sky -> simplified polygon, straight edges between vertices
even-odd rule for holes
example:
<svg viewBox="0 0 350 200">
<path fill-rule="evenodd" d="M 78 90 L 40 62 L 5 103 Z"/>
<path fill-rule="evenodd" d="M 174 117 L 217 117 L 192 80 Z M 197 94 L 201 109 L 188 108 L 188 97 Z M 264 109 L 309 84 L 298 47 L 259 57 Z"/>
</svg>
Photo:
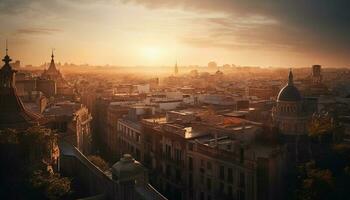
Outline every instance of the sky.
<svg viewBox="0 0 350 200">
<path fill-rule="evenodd" d="M 219 65 L 232 64 L 247 66 L 307 67 L 317 63 L 329 67 L 341 67 L 350 65 L 350 11 L 349 13 L 350 2 L 346 0 L 192 0 L 0 0 L 0 44 L 8 38 L 9 44 L 9 53 L 13 59 L 19 60 L 23 63 L 37 65 L 50 61 L 51 50 L 55 48 L 55 57 L 57 61 L 80 64 L 131 66 L 173 66 L 176 61 L 181 65 L 206 65 L 211 61 L 216 61 Z M 5 51 L 0 51 L 2 57 Z"/>
</svg>

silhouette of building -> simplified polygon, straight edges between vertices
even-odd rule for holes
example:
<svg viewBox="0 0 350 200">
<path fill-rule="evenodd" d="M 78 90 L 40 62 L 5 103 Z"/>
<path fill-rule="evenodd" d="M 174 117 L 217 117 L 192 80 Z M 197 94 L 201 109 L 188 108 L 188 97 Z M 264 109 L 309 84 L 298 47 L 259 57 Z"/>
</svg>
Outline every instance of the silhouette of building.
<svg viewBox="0 0 350 200">
<path fill-rule="evenodd" d="M 176 62 L 174 70 L 174 74 L 175 76 L 178 75 L 179 72 L 177 62 Z"/>
<path fill-rule="evenodd" d="M 312 68 L 312 79 L 314 84 L 318 84 L 322 82 L 321 67 L 321 65 L 313 65 Z"/>
<path fill-rule="evenodd" d="M 308 150 L 309 143 L 308 140 L 308 130 L 307 126 L 311 119 L 312 115 L 317 109 L 317 101 L 312 98 L 303 98 L 300 93 L 298 89 L 294 86 L 293 74 L 291 70 L 289 73 L 289 80 L 286 86 L 282 88 L 278 95 L 276 104 L 272 111 L 272 118 L 273 124 L 278 130 L 281 135 L 282 141 L 286 145 L 287 151 L 288 161 L 291 162 L 292 166 L 296 163 L 309 161 L 310 157 L 310 154 Z"/>
<path fill-rule="evenodd" d="M 275 124 L 278 128 L 281 134 L 286 135 L 301 135 L 306 134 L 306 125 L 308 117 L 307 113 L 305 110 L 302 97 L 299 91 L 294 85 L 293 74 L 291 70 L 289 73 L 289 79 L 287 85 L 282 88 L 278 95 L 276 105 L 273 110 L 273 119 Z"/>
<path fill-rule="evenodd" d="M 69 96 L 73 95 L 73 90 L 68 84 L 63 77 L 63 76 L 59 70 L 56 67 L 54 59 L 54 55 L 52 51 L 50 66 L 49 64 L 49 68 L 42 73 L 41 78 L 45 80 L 52 80 L 56 82 L 57 92 L 58 95 L 64 95 Z M 53 84 L 47 84 L 47 87 L 45 87 L 45 85 L 40 84 L 41 90 L 46 91 L 46 92 L 51 94 L 56 91 L 53 90 L 55 89 Z"/>
<path fill-rule="evenodd" d="M 328 95 L 330 94 L 330 92 L 328 88 L 323 82 L 323 78 L 321 69 L 321 65 L 314 65 L 312 66 L 312 70 L 311 77 L 307 80 L 308 82 L 308 84 L 306 84 L 304 90 L 301 92 L 306 96 L 318 97 Z"/>
<path fill-rule="evenodd" d="M 41 116 L 31 112 L 25 108 L 21 100 L 18 96 L 15 84 L 15 75 L 17 71 L 12 69 L 10 62 L 12 61 L 8 54 L 6 48 L 6 55 L 2 61 L 6 64 L 0 69 L 0 128 L 27 128 L 34 125 L 43 124 L 45 120 Z"/>
</svg>

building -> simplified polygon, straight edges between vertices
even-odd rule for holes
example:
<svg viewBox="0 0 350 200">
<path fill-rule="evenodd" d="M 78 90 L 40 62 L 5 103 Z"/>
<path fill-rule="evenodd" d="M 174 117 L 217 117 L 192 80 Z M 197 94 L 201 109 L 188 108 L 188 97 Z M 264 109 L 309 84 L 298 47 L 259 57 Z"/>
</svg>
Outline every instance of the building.
<svg viewBox="0 0 350 200">
<path fill-rule="evenodd" d="M 163 196 L 149 184 L 147 170 L 137 161 L 131 155 L 124 155 L 119 161 L 114 164 L 110 170 L 103 171 L 96 166 L 83 155 L 79 150 L 69 143 L 61 140 L 60 145 L 61 156 L 60 159 L 60 173 L 66 176 L 73 177 L 79 181 L 80 185 L 89 196 L 83 199 L 117 200 L 168 200 Z"/>
<path fill-rule="evenodd" d="M 6 55 L 2 61 L 6 64 L 0 69 L 0 129 L 5 128 L 14 128 L 18 129 L 25 128 L 35 125 L 45 124 L 45 121 L 43 117 L 28 110 L 25 107 L 18 95 L 17 90 L 15 84 L 15 75 L 17 71 L 12 69 L 11 64 L 10 66 L 11 58 L 7 54 L 6 50 Z"/>
<path fill-rule="evenodd" d="M 88 109 L 84 106 L 78 103 L 70 102 L 59 102 L 45 109 L 43 115 L 47 118 L 49 127 L 56 130 L 61 134 L 66 136 L 65 138 L 69 140 L 73 144 L 82 152 L 85 154 L 89 154 L 91 151 L 92 134 L 91 125 L 92 117 Z"/>
<path fill-rule="evenodd" d="M 310 79 L 308 80 L 308 84 L 305 84 L 305 86 L 302 91 L 303 94 L 305 94 L 305 96 L 309 96 L 316 97 L 325 96 L 330 94 L 330 91 L 323 81 L 322 70 L 321 65 L 313 65 L 312 67 L 312 71 Z"/>
<path fill-rule="evenodd" d="M 108 107 L 107 112 L 107 127 L 108 127 L 105 139 L 104 141 L 103 139 L 103 143 L 105 143 L 107 147 L 107 151 L 113 159 L 114 158 L 120 158 L 121 155 L 119 154 L 120 150 L 120 148 L 118 145 L 118 128 L 120 125 L 118 124 L 120 119 L 129 112 L 130 109 L 129 106 L 125 106 L 118 104 L 116 104 L 112 102 Z"/>
<path fill-rule="evenodd" d="M 314 84 L 318 84 L 322 82 L 321 67 L 321 65 L 313 65 L 312 68 L 312 81 Z"/>
<path fill-rule="evenodd" d="M 49 66 L 48 69 L 45 69 L 41 76 L 42 79 L 47 80 L 52 80 L 56 82 L 57 90 L 57 94 L 59 95 L 72 96 L 73 94 L 73 88 L 69 86 L 67 82 L 64 79 L 61 73 L 56 67 L 54 59 L 54 55 L 52 51 L 50 66 L 49 64 Z M 43 90 L 48 91 L 46 90 L 52 91 L 52 86 L 53 85 L 49 84 L 46 86 L 50 88 L 47 88 L 41 84 Z"/>
<path fill-rule="evenodd" d="M 170 199 L 182 200 L 191 199 L 197 200 L 226 199 L 281 199 L 283 188 L 282 182 L 284 171 L 284 150 L 277 144 L 268 145 L 261 143 L 258 138 L 265 134 L 262 127 L 256 123 L 233 117 L 227 117 L 206 112 L 198 111 L 184 110 L 180 111 L 169 111 L 165 117 L 156 117 L 146 118 L 141 121 L 140 143 L 141 149 L 141 161 L 149 170 L 150 183 L 156 187 L 160 192 Z M 120 134 L 121 139 L 127 141 L 128 134 Z"/>
<path fill-rule="evenodd" d="M 303 99 L 298 89 L 294 85 L 293 78 L 293 74 L 291 70 L 289 73 L 289 79 L 287 85 L 281 89 L 278 95 L 276 105 L 273 109 L 273 113 L 272 114 L 274 123 L 279 130 L 282 135 L 289 135 L 293 136 L 300 135 L 305 135 L 307 132 L 307 127 L 306 127 L 309 117 L 304 104 Z"/>
<path fill-rule="evenodd" d="M 289 79 L 287 85 L 281 89 L 277 98 L 276 104 L 272 111 L 272 120 L 274 125 L 278 130 L 282 138 L 284 144 L 286 145 L 288 153 L 288 161 L 292 163 L 290 166 L 294 166 L 295 163 L 304 162 L 308 161 L 310 158 L 308 131 L 308 124 L 310 121 L 313 113 L 317 111 L 317 100 L 310 98 L 303 98 L 300 93 L 298 89 L 294 86 L 292 70 L 289 73 Z"/>
</svg>

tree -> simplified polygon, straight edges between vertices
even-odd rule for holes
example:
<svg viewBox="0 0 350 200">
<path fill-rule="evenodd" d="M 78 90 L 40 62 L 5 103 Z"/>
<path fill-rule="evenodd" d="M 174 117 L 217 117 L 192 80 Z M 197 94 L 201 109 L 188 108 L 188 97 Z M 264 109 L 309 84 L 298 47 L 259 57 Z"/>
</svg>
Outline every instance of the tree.
<svg viewBox="0 0 350 200">
<path fill-rule="evenodd" d="M 105 171 L 109 169 L 109 167 L 106 161 L 99 156 L 95 155 L 90 155 L 92 156 L 88 156 L 88 159 L 95 165 L 103 171 Z"/>
<path fill-rule="evenodd" d="M 0 199 L 59 199 L 68 195 L 70 190 L 70 180 L 66 178 L 61 178 L 60 175 L 50 170 L 57 160 L 59 155 L 56 133 L 49 129 L 35 126 L 24 130 L 14 130 L 10 129 L 0 130 L 0 173 L 1 177 L 0 182 Z"/>
<path fill-rule="evenodd" d="M 36 170 L 33 174 L 30 179 L 31 186 L 40 193 L 44 195 L 44 197 L 51 200 L 62 199 L 63 197 L 67 197 L 70 193 L 71 189 L 71 183 L 70 179 L 66 178 L 61 178 L 59 174 L 55 173 L 46 172 L 41 170 Z"/>
<path fill-rule="evenodd" d="M 316 168 L 314 162 L 310 162 L 299 168 L 300 187 L 297 191 L 297 199 L 308 200 L 319 200 L 334 199 L 334 186 L 334 178 L 331 171 L 327 169 L 320 169 Z"/>
<path fill-rule="evenodd" d="M 315 114 L 312 118 L 311 122 L 308 125 L 308 132 L 310 137 L 313 138 L 317 138 L 320 143 L 322 142 L 322 138 L 326 137 L 327 135 L 332 137 L 333 142 L 337 142 L 341 141 L 343 134 L 344 131 L 342 126 L 338 123 L 327 113 L 322 113 L 320 114 Z"/>
</svg>

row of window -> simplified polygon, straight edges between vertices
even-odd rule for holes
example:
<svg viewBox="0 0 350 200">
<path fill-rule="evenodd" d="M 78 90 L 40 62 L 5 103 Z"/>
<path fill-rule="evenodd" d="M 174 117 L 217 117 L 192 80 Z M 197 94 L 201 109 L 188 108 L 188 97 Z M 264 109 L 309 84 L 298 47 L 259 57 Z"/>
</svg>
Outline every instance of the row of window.
<svg viewBox="0 0 350 200">
<path fill-rule="evenodd" d="M 182 161 L 182 150 L 177 148 L 174 148 L 174 152 L 172 157 L 172 150 L 171 145 L 166 144 L 164 145 L 165 147 L 165 152 L 164 152 L 167 159 L 172 159 L 173 157 L 175 161 L 180 162 Z"/>
<path fill-rule="evenodd" d="M 118 143 L 119 143 L 118 147 L 119 145 L 119 150 L 121 154 L 123 154 L 127 153 L 133 155 L 136 160 L 140 160 L 141 158 L 141 153 L 139 149 L 135 147 L 131 144 L 124 140 L 120 138 L 119 137 Z"/>
<path fill-rule="evenodd" d="M 225 167 L 222 165 L 220 165 L 219 168 L 219 172 L 218 176 L 220 180 L 223 180 L 228 182 L 229 183 L 233 183 L 234 175 L 233 169 L 231 168 L 227 168 L 227 170 L 225 173 Z M 204 159 L 203 161 L 201 158 L 200 163 L 200 173 L 204 175 L 205 173 L 205 168 L 210 171 L 212 171 L 213 167 L 211 162 L 207 161 L 205 165 Z M 240 187 L 244 187 L 245 185 L 245 177 L 244 172 L 240 172 L 239 175 L 239 183 L 238 183 Z M 193 162 L 194 162 L 192 157 L 188 157 L 188 167 L 189 171 L 193 171 L 194 167 L 193 166 Z"/>
<path fill-rule="evenodd" d="M 131 129 L 126 126 L 122 125 L 123 124 L 118 123 L 118 131 L 122 133 L 122 135 L 127 137 L 131 138 L 137 142 L 140 142 L 141 138 L 140 133 L 137 132 Z"/>
</svg>

